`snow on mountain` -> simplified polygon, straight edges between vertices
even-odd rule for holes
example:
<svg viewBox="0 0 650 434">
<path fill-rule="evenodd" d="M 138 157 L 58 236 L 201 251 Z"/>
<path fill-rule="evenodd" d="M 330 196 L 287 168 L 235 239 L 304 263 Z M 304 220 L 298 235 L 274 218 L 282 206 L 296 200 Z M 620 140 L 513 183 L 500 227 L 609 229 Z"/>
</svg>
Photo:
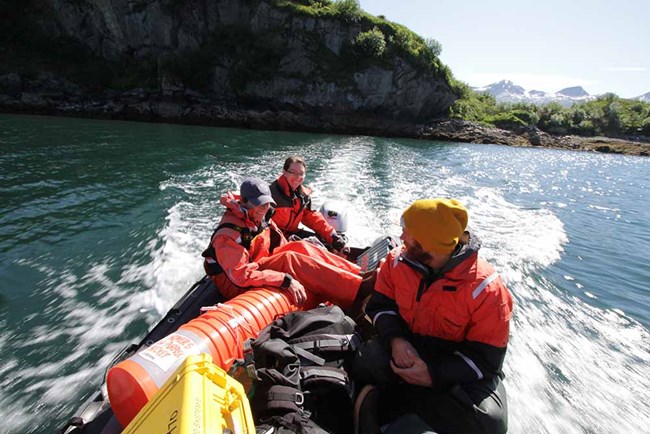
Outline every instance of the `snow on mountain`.
<svg viewBox="0 0 650 434">
<path fill-rule="evenodd" d="M 646 102 L 650 102 L 650 92 L 648 92 L 644 94 L 636 97 L 632 99 Z"/>
<path fill-rule="evenodd" d="M 502 81 L 495 83 L 489 85 L 483 88 L 476 88 L 476 90 L 481 91 L 485 91 L 490 93 L 496 97 L 496 95 L 525 95 L 525 90 L 523 87 L 516 85 L 512 82 L 508 80 L 502 80 Z"/>
<path fill-rule="evenodd" d="M 572 98 L 580 98 L 585 97 L 590 95 L 580 86 L 574 86 L 576 87 L 571 87 L 565 88 L 557 92 L 556 95 L 558 94 Z"/>
<path fill-rule="evenodd" d="M 503 80 L 484 87 L 474 87 L 473 89 L 480 92 L 486 92 L 494 96 L 498 102 L 508 102 L 512 103 L 521 102 L 528 102 L 540 105 L 546 104 L 552 102 L 557 102 L 567 108 L 577 102 L 590 100 L 596 97 L 589 94 L 580 86 L 571 87 L 565 88 L 555 93 L 549 93 L 537 90 L 528 91 L 508 80 Z M 650 97 L 650 93 L 643 96 Z"/>
</svg>

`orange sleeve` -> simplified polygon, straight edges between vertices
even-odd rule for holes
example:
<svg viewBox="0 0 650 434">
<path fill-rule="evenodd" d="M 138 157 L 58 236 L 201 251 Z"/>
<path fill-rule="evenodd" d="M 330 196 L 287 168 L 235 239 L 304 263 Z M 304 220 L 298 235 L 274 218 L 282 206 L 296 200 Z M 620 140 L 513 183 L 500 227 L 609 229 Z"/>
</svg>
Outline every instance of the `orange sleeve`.
<svg viewBox="0 0 650 434">
<path fill-rule="evenodd" d="M 285 277 L 285 273 L 272 270 L 260 270 L 259 265 L 255 262 L 250 262 L 250 256 L 247 250 L 235 240 L 228 236 L 219 234 L 214 237 L 213 245 L 216 252 L 217 260 L 232 283 L 238 286 L 244 287 L 265 286 L 280 287 L 283 282 Z"/>
<path fill-rule="evenodd" d="M 335 232 L 334 228 L 327 222 L 320 212 L 305 208 L 302 215 L 301 222 L 306 226 L 315 232 L 327 243 L 332 243 L 332 233 Z"/>
</svg>

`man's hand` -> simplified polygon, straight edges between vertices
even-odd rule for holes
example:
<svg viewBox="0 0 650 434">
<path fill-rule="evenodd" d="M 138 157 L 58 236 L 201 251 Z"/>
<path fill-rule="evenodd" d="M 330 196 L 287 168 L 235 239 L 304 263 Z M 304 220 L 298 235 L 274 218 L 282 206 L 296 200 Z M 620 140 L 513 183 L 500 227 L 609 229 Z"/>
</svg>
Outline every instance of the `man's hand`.
<svg viewBox="0 0 650 434">
<path fill-rule="evenodd" d="M 346 237 L 335 232 L 332 235 L 332 243 L 331 243 L 333 251 L 339 256 L 346 258 L 350 252 L 350 248 L 346 246 L 347 242 Z"/>
<path fill-rule="evenodd" d="M 301 306 L 306 300 L 306 291 L 304 287 L 300 282 L 293 278 L 289 286 L 286 290 L 292 297 L 294 302 L 297 306 Z"/>
<path fill-rule="evenodd" d="M 409 384 L 427 387 L 432 387 L 432 379 L 427 365 L 421 358 L 417 357 L 414 362 L 409 368 L 399 368 L 391 359 L 390 364 L 393 372 Z"/>
<path fill-rule="evenodd" d="M 391 351 L 392 359 L 397 367 L 402 368 L 410 368 L 420 356 L 410 342 L 403 338 L 397 337 L 391 340 Z"/>
</svg>

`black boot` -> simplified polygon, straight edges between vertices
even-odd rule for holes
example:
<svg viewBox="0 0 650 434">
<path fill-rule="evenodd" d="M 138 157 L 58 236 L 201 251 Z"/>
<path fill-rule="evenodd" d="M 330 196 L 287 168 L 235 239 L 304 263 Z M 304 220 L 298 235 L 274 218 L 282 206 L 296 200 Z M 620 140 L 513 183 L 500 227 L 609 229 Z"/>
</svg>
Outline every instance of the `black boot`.
<svg viewBox="0 0 650 434">
<path fill-rule="evenodd" d="M 360 392 L 355 401 L 354 410 L 354 426 L 355 434 L 380 434 L 379 417 L 379 391 L 374 385 L 366 385 Z"/>
</svg>

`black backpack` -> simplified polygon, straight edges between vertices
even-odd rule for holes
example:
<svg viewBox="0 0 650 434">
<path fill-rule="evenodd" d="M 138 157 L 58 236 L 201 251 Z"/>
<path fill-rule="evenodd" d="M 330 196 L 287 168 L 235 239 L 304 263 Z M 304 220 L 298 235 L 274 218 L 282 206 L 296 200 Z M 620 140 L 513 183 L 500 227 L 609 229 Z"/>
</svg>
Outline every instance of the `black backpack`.
<svg viewBox="0 0 650 434">
<path fill-rule="evenodd" d="M 338 306 L 317 308 L 307 311 L 292 312 L 277 319 L 260 332 L 259 336 L 245 343 L 246 366 L 250 376 L 254 378 L 254 394 L 251 404 L 258 432 L 318 434 L 334 433 L 341 434 L 351 433 L 353 428 L 352 417 L 354 386 L 345 369 L 361 342 L 357 326 L 353 320 L 345 315 Z"/>
</svg>

